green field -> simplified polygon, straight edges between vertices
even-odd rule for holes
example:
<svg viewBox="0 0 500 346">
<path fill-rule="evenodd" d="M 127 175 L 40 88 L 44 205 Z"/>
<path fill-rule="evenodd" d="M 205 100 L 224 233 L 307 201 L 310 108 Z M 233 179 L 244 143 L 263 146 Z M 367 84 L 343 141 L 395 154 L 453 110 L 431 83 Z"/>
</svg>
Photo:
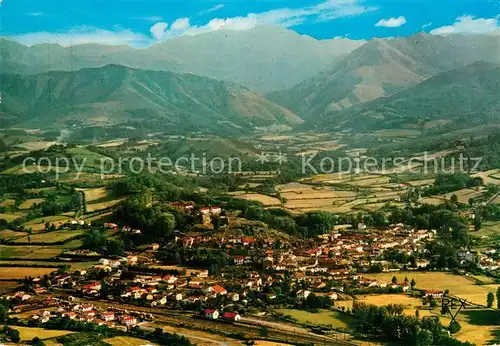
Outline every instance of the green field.
<svg viewBox="0 0 500 346">
<path fill-rule="evenodd" d="M 32 259 L 44 259 L 49 260 L 60 255 L 64 251 L 68 249 L 73 249 L 78 248 L 82 246 L 82 239 L 76 239 L 62 245 L 45 246 L 33 245 L 17 245 L 13 246 L 7 245 L 0 245 L 0 257 L 4 260 L 11 258 L 31 260 Z"/>
<path fill-rule="evenodd" d="M 57 231 L 45 233 L 40 233 L 31 235 L 31 242 L 34 243 L 48 243 L 46 244 L 61 242 L 77 237 L 85 233 L 85 231 L 81 230 L 66 230 L 62 231 Z M 19 238 L 15 240 L 15 243 L 29 243 L 30 240 L 28 236 L 24 236 L 26 237 Z"/>
<path fill-rule="evenodd" d="M 72 148 L 68 150 L 68 154 L 72 155 L 77 161 L 84 164 L 84 170 L 100 169 L 101 163 L 101 159 L 106 158 L 104 156 L 82 147 L 75 147 L 77 148 Z"/>
<path fill-rule="evenodd" d="M 276 311 L 282 314 L 291 316 L 297 320 L 297 322 L 302 323 L 320 325 L 330 325 L 334 328 L 339 329 L 349 329 L 355 319 L 351 316 L 337 311 L 323 310 L 317 313 L 314 313 L 302 310 L 294 309 L 278 309 Z"/>
<path fill-rule="evenodd" d="M 488 285 L 476 285 L 474 280 L 470 279 L 465 276 L 461 276 L 443 272 L 399 272 L 395 273 L 367 274 L 366 277 L 373 278 L 387 282 L 391 282 L 393 276 L 397 277 L 398 282 L 403 282 L 406 276 L 409 280 L 414 279 L 416 282 L 416 288 L 420 289 L 449 290 L 451 295 L 466 299 L 477 304 L 485 305 L 488 292 L 495 292 L 499 285 L 494 284 Z"/>
<path fill-rule="evenodd" d="M 1 231 L 0 232 L 0 240 L 9 241 L 13 240 L 14 239 L 26 236 L 28 234 L 25 232 L 19 232 L 11 230 L 3 230 Z"/>
<path fill-rule="evenodd" d="M 32 199 L 29 199 L 22 203 L 19 207 L 19 209 L 29 209 L 36 204 L 41 204 L 46 200 L 43 198 L 36 198 Z"/>
<path fill-rule="evenodd" d="M 17 212 L 15 213 L 0 213 L 0 219 L 3 219 L 7 221 L 7 222 L 11 222 L 21 218 L 25 216 L 25 215 L 26 214 Z"/>
</svg>

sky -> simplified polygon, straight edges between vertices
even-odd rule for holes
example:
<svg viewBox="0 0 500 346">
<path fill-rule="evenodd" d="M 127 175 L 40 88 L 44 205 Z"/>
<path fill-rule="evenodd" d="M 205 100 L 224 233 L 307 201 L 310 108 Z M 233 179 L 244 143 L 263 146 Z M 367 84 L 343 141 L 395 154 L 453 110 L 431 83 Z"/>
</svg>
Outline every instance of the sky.
<svg viewBox="0 0 500 346">
<path fill-rule="evenodd" d="M 137 47 L 145 47 L 181 36 L 194 36 L 222 29 L 231 30 L 249 30 L 258 25 L 265 24 L 279 25 L 319 39 L 325 39 L 345 37 L 352 39 L 369 39 L 375 37 L 407 36 L 422 30 L 431 34 L 474 33 L 500 35 L 500 0 L 287 0 L 234 0 L 226 1 L 192 0 L 0 0 L 0 35 L 8 37 L 26 45 L 53 42 L 66 46 L 74 44 L 93 43 L 120 45 L 125 44 Z"/>
</svg>

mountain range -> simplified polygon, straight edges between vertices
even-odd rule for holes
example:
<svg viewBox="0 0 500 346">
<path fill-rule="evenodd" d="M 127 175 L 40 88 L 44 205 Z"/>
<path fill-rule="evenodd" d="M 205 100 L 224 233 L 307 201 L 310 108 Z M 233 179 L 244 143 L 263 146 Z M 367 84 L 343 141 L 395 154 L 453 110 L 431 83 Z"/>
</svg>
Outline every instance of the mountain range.
<svg viewBox="0 0 500 346">
<path fill-rule="evenodd" d="M 0 59 L 4 73 L 34 74 L 52 70 L 69 71 L 115 64 L 141 69 L 167 71 L 179 73 L 189 73 L 239 84 L 260 92 L 267 92 L 291 87 L 305 79 L 313 76 L 328 66 L 337 58 L 343 57 L 366 42 L 362 40 L 337 39 L 319 40 L 281 27 L 264 25 L 248 31 L 221 30 L 195 36 L 183 36 L 143 49 L 135 49 L 128 46 L 109 46 L 94 44 L 75 45 L 74 47 L 63 47 L 57 44 L 42 44 L 26 47 L 16 42 L 5 40 L 0 41 L 2 53 Z"/>
<path fill-rule="evenodd" d="M 473 122 L 479 124 L 498 121 L 498 105 L 495 95 L 500 94 L 498 68 L 500 61 L 500 35 L 454 35 L 440 36 L 421 33 L 406 37 L 354 41 L 346 39 L 318 40 L 275 26 L 262 26 L 246 32 L 227 31 L 223 30 L 191 37 L 180 37 L 143 49 L 135 49 L 127 46 L 81 45 L 70 47 L 48 44 L 27 47 L 6 39 L 0 40 L 2 69 L 3 99 L 0 105 L 0 126 L 59 127 L 78 124 L 85 126 L 104 126 L 142 122 L 155 129 L 168 127 L 177 132 L 199 131 L 220 134 L 248 133 L 257 127 L 272 125 L 296 126 L 300 129 L 325 129 L 365 131 L 391 127 L 425 127 L 449 124 L 464 126 Z"/>
<path fill-rule="evenodd" d="M 254 127 L 281 124 L 295 125 L 302 122 L 301 118 L 283 107 L 266 100 L 263 96 L 238 85 L 189 74 L 177 74 L 173 72 L 140 70 L 117 65 L 109 65 L 100 68 L 84 69 L 73 72 L 55 71 L 26 76 L 15 74 L 0 75 L 0 80 L 3 86 L 3 101 L 0 105 L 0 128 L 15 124 L 19 126 L 53 128 L 76 125 L 91 126 L 106 126 L 130 122 L 139 122 L 154 123 L 157 129 L 175 128 L 181 132 L 198 131 L 210 131 L 225 133 L 243 132 Z"/>
<path fill-rule="evenodd" d="M 318 117 L 312 122 L 313 128 L 328 129 L 332 130 L 336 128 L 349 129 L 359 131 L 373 130 L 387 128 L 416 128 L 423 129 L 453 124 L 464 127 L 480 126 L 489 123 L 500 123 L 500 63 L 476 62 L 460 68 L 438 74 L 414 86 L 396 93 L 388 97 L 382 97 L 372 101 L 350 107 L 342 111 L 334 112 Z"/>
<path fill-rule="evenodd" d="M 437 36 L 425 34 L 417 34 L 409 37 L 386 39 L 373 39 L 352 52 L 347 56 L 316 76 L 306 80 L 291 89 L 270 93 L 267 97 L 271 100 L 280 104 L 294 111 L 305 119 L 310 119 L 389 95 L 421 82 L 439 73 L 461 67 L 476 61 L 482 61 L 500 62 L 500 36 L 467 36 L 461 35 Z"/>
</svg>

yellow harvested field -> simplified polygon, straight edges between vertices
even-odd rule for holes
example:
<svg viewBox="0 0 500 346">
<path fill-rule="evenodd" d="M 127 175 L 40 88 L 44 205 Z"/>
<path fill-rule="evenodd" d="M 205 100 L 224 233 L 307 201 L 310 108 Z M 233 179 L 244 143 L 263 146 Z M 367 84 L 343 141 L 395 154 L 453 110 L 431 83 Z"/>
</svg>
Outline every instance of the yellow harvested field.
<svg viewBox="0 0 500 346">
<path fill-rule="evenodd" d="M 20 336 L 22 341 L 31 341 L 34 337 L 38 337 L 42 340 L 53 338 L 73 333 L 73 332 L 69 331 L 57 330 L 51 330 L 40 328 L 28 327 L 10 326 L 20 332 Z"/>
<path fill-rule="evenodd" d="M 121 198 L 113 200 L 99 203 L 90 204 L 87 204 L 87 213 L 103 210 L 113 207 L 117 205 L 126 199 L 127 198 Z"/>
<path fill-rule="evenodd" d="M 27 277 L 35 277 L 44 275 L 55 271 L 58 269 L 54 268 L 24 267 L 2 267 L 0 271 L 0 280 L 21 279 Z"/>
<path fill-rule="evenodd" d="M 500 204 L 500 195 L 499 195 L 491 202 L 495 204 Z"/>
<path fill-rule="evenodd" d="M 279 206 L 282 204 L 280 200 L 276 198 L 261 194 L 250 193 L 248 194 L 244 194 L 235 196 L 236 198 L 256 201 L 261 203 L 265 206 Z"/>
<path fill-rule="evenodd" d="M 280 135 L 282 136 L 265 136 L 261 138 L 262 140 L 267 141 L 280 141 L 287 140 L 294 137 L 290 136 Z"/>
<path fill-rule="evenodd" d="M 418 203 L 423 204 L 439 205 L 444 203 L 445 201 L 444 199 L 437 197 L 426 197 L 421 199 L 420 200 L 419 198 Z"/>
<path fill-rule="evenodd" d="M 29 209 L 36 204 L 40 204 L 44 202 L 46 200 L 43 198 L 35 198 L 33 199 L 29 199 L 22 203 L 19 207 L 21 209 Z"/>
<path fill-rule="evenodd" d="M 368 187 L 366 186 L 378 185 L 387 184 L 390 182 L 390 178 L 386 177 L 372 177 L 370 178 L 362 179 L 358 179 L 346 182 L 346 184 L 357 186 Z"/>
<path fill-rule="evenodd" d="M 356 296 L 357 300 L 369 304 L 380 306 L 391 304 L 400 304 L 406 307 L 416 307 L 422 304 L 422 301 L 419 299 L 411 297 L 405 294 L 375 294 L 373 295 L 366 295 Z"/>
<path fill-rule="evenodd" d="M 408 182 L 408 185 L 416 187 L 419 186 L 423 186 L 432 185 L 435 181 L 435 179 L 426 179 L 422 180 L 412 181 Z"/>
<path fill-rule="evenodd" d="M 175 326 L 160 325 L 164 332 L 173 333 L 186 336 L 193 344 L 200 345 L 223 345 L 231 346 L 242 345 L 238 340 L 229 338 L 223 336 L 202 331 L 198 330 L 177 327 Z M 148 327 L 161 327 L 154 325 L 148 325 Z"/>
<path fill-rule="evenodd" d="M 311 190 L 295 192 L 284 192 L 280 194 L 288 200 L 298 200 L 311 199 L 315 200 L 320 199 L 348 199 L 356 197 L 356 193 L 349 191 L 340 191 L 328 190 Z"/>
<path fill-rule="evenodd" d="M 102 188 L 88 189 L 77 189 L 78 191 L 82 191 L 85 195 L 86 202 L 88 203 L 92 201 L 97 200 L 108 197 L 108 191 L 106 187 L 100 187 Z"/>
<path fill-rule="evenodd" d="M 481 190 L 478 191 L 474 189 L 463 189 L 461 190 L 456 191 L 440 196 L 443 198 L 450 200 L 453 195 L 457 195 L 459 203 L 468 204 L 469 200 L 469 199 L 477 197 L 483 194 L 485 192 Z"/>
<path fill-rule="evenodd" d="M 492 184 L 496 185 L 500 184 L 500 178 L 496 178 L 500 175 L 500 169 L 495 169 L 491 170 L 477 173 L 472 176 L 475 177 L 481 177 L 483 180 L 485 184 Z"/>
<path fill-rule="evenodd" d="M 7 221 L 7 222 L 11 222 L 25 216 L 25 214 L 21 213 L 0 213 L 0 220 L 3 219 Z"/>
<path fill-rule="evenodd" d="M 16 238 L 22 237 L 27 235 L 27 233 L 23 232 L 19 232 L 11 230 L 3 230 L 1 231 L 0 232 L 0 240 L 10 240 Z"/>
<path fill-rule="evenodd" d="M 300 199 L 290 200 L 285 204 L 285 208 L 292 209 L 304 209 L 319 208 L 323 210 L 323 207 L 327 207 L 338 206 L 345 204 L 347 200 L 339 199 L 330 199 L 325 198 L 321 199 Z"/>
<path fill-rule="evenodd" d="M 57 231 L 45 233 L 31 234 L 31 243 L 45 243 L 49 244 L 51 243 L 62 242 L 69 239 L 79 236 L 86 232 L 82 230 L 65 230 L 61 231 Z M 28 235 L 24 237 L 15 240 L 15 243 L 28 243 L 29 241 Z"/>
<path fill-rule="evenodd" d="M 276 189 L 281 192 L 296 192 L 306 190 L 311 190 L 316 187 L 313 185 L 309 185 L 297 182 L 291 182 L 293 183 L 289 183 L 276 186 Z M 316 188 L 321 189 L 321 186 Z"/>
<path fill-rule="evenodd" d="M 128 142 L 128 139 L 116 139 L 118 140 L 113 140 L 101 143 L 96 145 L 97 147 L 101 147 L 105 148 L 114 147 L 120 146 Z"/>
<path fill-rule="evenodd" d="M 6 207 L 13 206 L 15 204 L 15 200 L 13 199 L 7 199 L 0 202 L 0 207 Z"/>
<path fill-rule="evenodd" d="M 133 346 L 152 345 L 156 345 L 150 342 L 151 341 L 136 338 L 132 337 L 120 336 L 119 337 L 115 337 L 102 340 L 110 345 L 117 346 Z"/>
<path fill-rule="evenodd" d="M 38 141 L 36 142 L 27 142 L 17 145 L 17 146 L 27 150 L 29 151 L 42 150 L 47 149 L 53 145 L 59 144 L 57 143 L 59 142 L 51 141 Z"/>
<path fill-rule="evenodd" d="M 344 183 L 350 179 L 351 175 L 346 173 L 333 173 L 329 174 L 322 174 L 311 177 L 312 178 L 307 178 L 302 181 L 306 182 L 308 181 L 317 182 L 323 182 L 333 184 L 337 184 Z"/>
<path fill-rule="evenodd" d="M 466 276 L 462 276 L 441 272 L 400 272 L 396 273 L 386 273 L 365 275 L 366 277 L 375 278 L 387 282 L 391 282 L 392 277 L 395 275 L 399 282 L 403 282 L 406 276 L 409 280 L 414 279 L 416 282 L 416 287 L 419 289 L 424 289 L 449 290 L 451 295 L 466 299 L 474 303 L 484 305 L 485 303 L 486 295 L 490 292 L 495 292 L 499 285 L 495 284 L 485 285 L 475 285 L 473 280 L 468 279 Z"/>
<path fill-rule="evenodd" d="M 23 224 L 26 228 L 30 228 L 33 232 L 38 232 L 47 230 L 46 229 L 44 224 L 48 222 L 52 224 L 63 223 L 73 220 L 73 218 L 66 215 L 58 215 L 54 216 L 50 216 L 38 218 L 30 221 Z"/>
</svg>

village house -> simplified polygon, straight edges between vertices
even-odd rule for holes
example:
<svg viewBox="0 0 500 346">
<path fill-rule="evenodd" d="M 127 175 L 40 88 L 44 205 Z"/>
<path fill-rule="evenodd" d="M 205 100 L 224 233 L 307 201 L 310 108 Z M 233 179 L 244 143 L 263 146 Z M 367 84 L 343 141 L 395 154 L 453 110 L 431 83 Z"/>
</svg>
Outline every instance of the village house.
<svg viewBox="0 0 500 346">
<path fill-rule="evenodd" d="M 115 319 L 115 315 L 114 312 L 110 311 L 106 311 L 102 313 L 101 316 L 102 319 L 107 322 L 111 321 Z"/>
<path fill-rule="evenodd" d="M 236 322 L 240 320 L 241 320 L 241 316 L 237 313 L 239 312 L 226 312 L 222 315 L 222 319 L 230 321 Z"/>
<path fill-rule="evenodd" d="M 121 319 L 121 323 L 126 326 L 129 327 L 135 326 L 137 323 L 137 319 L 135 317 L 129 316 L 123 316 Z"/>
<path fill-rule="evenodd" d="M 205 318 L 212 319 L 218 319 L 219 315 L 219 311 L 216 309 L 206 309 L 204 310 L 203 311 L 203 315 Z"/>
<path fill-rule="evenodd" d="M 439 290 L 427 290 L 424 292 L 424 296 L 427 297 L 431 297 L 435 299 L 439 299 L 443 297 L 443 291 Z"/>
<path fill-rule="evenodd" d="M 96 293 L 101 290 L 101 283 L 96 281 L 89 284 L 83 285 L 82 290 L 85 293 Z"/>
<path fill-rule="evenodd" d="M 305 290 L 300 290 L 296 292 L 296 294 L 297 298 L 301 300 L 306 300 L 307 298 L 311 293 L 311 291 Z"/>
<path fill-rule="evenodd" d="M 209 286 L 205 291 L 205 293 L 213 293 L 216 295 L 225 295 L 227 294 L 227 290 L 221 286 L 219 285 Z"/>
</svg>

